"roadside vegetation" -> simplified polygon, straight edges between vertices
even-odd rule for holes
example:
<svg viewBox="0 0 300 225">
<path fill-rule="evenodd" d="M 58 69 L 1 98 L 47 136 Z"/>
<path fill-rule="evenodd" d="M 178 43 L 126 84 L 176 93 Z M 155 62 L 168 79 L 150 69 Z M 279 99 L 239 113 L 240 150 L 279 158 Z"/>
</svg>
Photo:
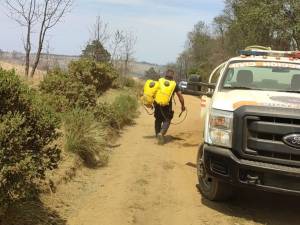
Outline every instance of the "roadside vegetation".
<svg viewBox="0 0 300 225">
<path fill-rule="evenodd" d="M 57 130 L 59 126 L 59 121 L 58 117 L 52 109 L 42 101 L 37 91 L 32 90 L 27 86 L 21 82 L 19 78 L 14 71 L 6 71 L 0 68 L 0 101 L 1 105 L 0 114 L 0 174 L 0 203 L 2 212 L 7 207 L 14 203 L 28 199 L 37 198 L 39 182 L 45 178 L 45 171 L 57 168 L 60 158 L 60 151 L 53 142 L 57 139 L 59 134 Z"/>
<path fill-rule="evenodd" d="M 136 91 L 139 86 L 134 79 L 124 75 L 120 75 L 110 62 L 99 62 L 87 57 L 70 63 L 68 70 L 57 68 L 49 71 L 37 87 L 30 87 L 12 70 L 8 71 L 0 68 L 0 101 L 1 105 L 0 114 L 0 199 L 0 218 L 5 218 L 6 212 L 11 212 L 12 207 L 17 208 L 25 202 L 38 200 L 39 196 L 45 184 L 50 187 L 50 191 L 55 190 L 55 184 L 47 178 L 48 171 L 57 169 L 63 162 L 61 155 L 73 155 L 84 166 L 95 168 L 107 165 L 109 158 L 109 152 L 108 147 L 117 136 L 119 132 L 124 126 L 132 124 L 134 119 L 137 115 L 138 105 Z M 118 95 L 108 101 L 102 101 L 103 96 L 109 90 L 118 90 Z"/>
<path fill-rule="evenodd" d="M 70 63 L 68 71 L 64 71 L 60 69 L 55 69 L 49 72 L 45 78 L 40 84 L 39 88 L 41 93 L 44 95 L 45 101 L 59 116 L 62 126 L 64 137 L 64 150 L 78 154 L 85 164 L 91 167 L 106 165 L 108 160 L 108 155 L 105 148 L 110 138 L 106 135 L 119 133 L 117 131 L 126 125 L 130 124 L 136 115 L 138 104 L 135 94 L 123 94 L 117 97 L 111 102 L 98 102 L 106 91 L 112 88 L 124 89 L 129 87 L 132 88 L 136 85 L 134 79 L 124 76 L 120 77 L 110 63 L 101 62 L 97 62 L 91 59 L 84 58 L 78 61 L 74 61 Z M 120 84 L 120 80 L 126 81 Z"/>
<path fill-rule="evenodd" d="M 94 117 L 93 113 L 83 109 L 76 108 L 71 111 L 65 114 L 63 118 L 63 127 L 65 136 L 64 139 L 64 147 L 66 151 L 75 153 L 82 159 L 87 166 L 92 167 L 103 166 L 107 164 L 108 160 L 108 153 L 106 147 L 107 132 L 104 124 L 97 122 Z"/>
</svg>

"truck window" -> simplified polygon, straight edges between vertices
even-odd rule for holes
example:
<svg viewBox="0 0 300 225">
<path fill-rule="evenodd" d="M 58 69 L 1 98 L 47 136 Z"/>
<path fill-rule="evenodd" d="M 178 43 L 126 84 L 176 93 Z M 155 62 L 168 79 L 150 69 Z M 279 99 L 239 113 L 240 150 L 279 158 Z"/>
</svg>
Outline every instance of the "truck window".
<svg viewBox="0 0 300 225">
<path fill-rule="evenodd" d="M 257 62 L 234 62 L 230 64 L 226 72 L 225 78 L 222 85 L 223 89 L 241 89 L 239 88 L 248 89 L 258 90 L 275 91 L 300 91 L 300 64 L 286 63 L 276 62 L 261 61 Z"/>
</svg>

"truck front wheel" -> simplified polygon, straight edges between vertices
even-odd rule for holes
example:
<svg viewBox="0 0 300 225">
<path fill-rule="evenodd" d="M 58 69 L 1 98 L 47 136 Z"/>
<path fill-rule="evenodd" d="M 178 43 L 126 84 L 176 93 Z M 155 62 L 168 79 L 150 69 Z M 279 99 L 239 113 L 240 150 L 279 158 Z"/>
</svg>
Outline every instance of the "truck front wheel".
<svg viewBox="0 0 300 225">
<path fill-rule="evenodd" d="M 203 163 L 203 146 L 201 146 L 198 153 L 197 160 L 197 173 L 199 184 L 198 183 L 198 188 L 202 195 L 206 198 L 212 201 L 223 201 L 227 200 L 232 197 L 233 193 L 233 187 L 229 184 L 220 181 L 212 177 L 209 177 L 205 170 L 205 167 Z"/>
</svg>

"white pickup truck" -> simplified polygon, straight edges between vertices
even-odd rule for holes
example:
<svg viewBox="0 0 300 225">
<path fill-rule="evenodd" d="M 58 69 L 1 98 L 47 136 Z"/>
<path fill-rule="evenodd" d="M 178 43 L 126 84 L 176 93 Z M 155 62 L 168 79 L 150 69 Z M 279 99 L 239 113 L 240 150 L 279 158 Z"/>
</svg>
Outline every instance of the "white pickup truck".
<svg viewBox="0 0 300 225">
<path fill-rule="evenodd" d="M 233 58 L 217 67 L 210 76 L 209 91 L 201 99 L 201 117 L 205 125 L 203 133 L 204 141 L 199 150 L 197 161 L 197 168 L 199 183 L 198 187 L 203 196 L 213 201 L 225 200 L 232 196 L 235 185 L 275 192 L 280 192 L 300 195 L 300 61 L 299 52 L 290 52 L 250 49 L 241 52 L 241 56 Z M 212 79 L 217 81 L 215 85 L 211 83 Z"/>
</svg>

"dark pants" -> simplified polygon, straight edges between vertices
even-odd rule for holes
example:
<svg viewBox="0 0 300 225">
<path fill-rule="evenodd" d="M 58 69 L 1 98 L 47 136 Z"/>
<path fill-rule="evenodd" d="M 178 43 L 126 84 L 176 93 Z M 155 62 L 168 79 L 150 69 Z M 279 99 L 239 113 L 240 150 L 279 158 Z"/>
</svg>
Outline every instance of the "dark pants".
<svg viewBox="0 0 300 225">
<path fill-rule="evenodd" d="M 172 107 L 171 105 L 167 106 L 161 106 L 157 104 L 154 104 L 155 110 L 154 114 L 155 118 L 155 132 L 157 136 L 160 132 L 163 135 L 165 135 L 170 127 L 171 121 L 173 118 L 173 114 Z"/>
</svg>

